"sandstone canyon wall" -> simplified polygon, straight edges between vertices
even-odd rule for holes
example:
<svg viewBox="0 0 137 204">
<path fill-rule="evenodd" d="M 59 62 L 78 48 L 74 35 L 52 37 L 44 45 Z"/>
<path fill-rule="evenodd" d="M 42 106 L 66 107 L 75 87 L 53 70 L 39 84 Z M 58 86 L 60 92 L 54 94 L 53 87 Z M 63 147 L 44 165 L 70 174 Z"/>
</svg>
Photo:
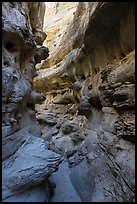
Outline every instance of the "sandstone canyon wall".
<svg viewBox="0 0 137 204">
<path fill-rule="evenodd" d="M 135 22 L 134 3 L 130 2 L 44 2 L 9 2 L 2 2 L 2 9 L 2 159 L 2 192 L 3 202 L 110 202 L 135 202 L 135 197 L 135 44 Z"/>
<path fill-rule="evenodd" d="M 32 79 L 36 75 L 34 67 L 36 63 L 48 57 L 48 49 L 42 45 L 42 43 L 46 36 L 42 30 L 44 14 L 44 3 L 34 2 L 3 2 L 2 5 L 2 196 L 3 202 L 43 202 L 48 201 L 50 196 L 49 189 L 49 183 L 48 178 L 51 173 L 56 170 L 60 162 L 61 156 L 48 150 L 48 145 L 44 140 L 40 138 L 41 132 L 35 117 L 35 103 L 42 102 L 45 98 L 41 95 L 33 90 Z"/>
<path fill-rule="evenodd" d="M 48 2 L 46 5 L 47 11 L 45 14 L 45 24 L 44 29 L 47 35 L 44 45 L 49 47 L 49 56 L 46 60 L 42 60 L 36 67 L 38 76 L 34 80 L 34 86 L 37 91 L 42 93 L 47 97 L 41 106 L 35 106 L 38 111 L 37 118 L 41 124 L 43 138 L 50 143 L 50 149 L 59 153 L 65 157 L 69 167 L 71 182 L 80 197 L 81 201 L 102 202 L 133 202 L 135 189 L 135 147 L 134 143 L 135 139 L 135 23 L 134 2 L 62 2 Z M 51 201 L 71 201 L 71 198 L 59 198 L 60 188 L 57 182 L 56 192 Z M 60 174 L 56 172 L 54 179 L 61 182 Z M 64 172 L 63 168 L 59 172 Z"/>
</svg>

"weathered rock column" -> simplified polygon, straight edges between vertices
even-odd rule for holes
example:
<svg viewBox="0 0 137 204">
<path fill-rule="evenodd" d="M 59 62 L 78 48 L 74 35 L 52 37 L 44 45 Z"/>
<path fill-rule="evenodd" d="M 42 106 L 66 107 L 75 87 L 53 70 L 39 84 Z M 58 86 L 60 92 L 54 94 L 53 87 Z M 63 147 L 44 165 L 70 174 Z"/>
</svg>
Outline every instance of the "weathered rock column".
<svg viewBox="0 0 137 204">
<path fill-rule="evenodd" d="M 46 50 L 45 54 L 43 54 L 42 59 L 46 59 L 48 56 L 48 49 L 43 47 L 41 51 L 41 45 L 46 36 L 42 31 L 42 23 L 38 26 L 38 22 L 42 22 L 44 15 L 44 3 L 35 2 L 3 2 L 2 5 L 2 156 L 3 160 L 2 165 L 2 192 L 3 202 L 43 202 L 49 199 L 50 193 L 48 189 L 47 178 L 54 170 L 56 170 L 61 160 L 61 156 L 48 150 L 48 145 L 44 140 L 40 138 L 41 132 L 35 117 L 35 104 L 44 100 L 44 97 L 33 90 L 32 81 L 35 74 L 34 66 L 40 59 L 39 52 L 42 52 Z"/>
</svg>

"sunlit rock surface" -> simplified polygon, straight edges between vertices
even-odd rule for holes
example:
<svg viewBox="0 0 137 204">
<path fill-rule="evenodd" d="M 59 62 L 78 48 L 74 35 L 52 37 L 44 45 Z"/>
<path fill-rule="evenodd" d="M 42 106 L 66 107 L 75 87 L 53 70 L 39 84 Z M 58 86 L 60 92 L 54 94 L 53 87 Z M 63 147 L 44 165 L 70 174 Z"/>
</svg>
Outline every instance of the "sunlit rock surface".
<svg viewBox="0 0 137 204">
<path fill-rule="evenodd" d="M 2 2 L 2 9 L 2 192 L 3 202 L 104 202 L 135 202 L 135 197 L 135 44 L 135 23 L 134 2 L 128 2 L 79 2 Z"/>
<path fill-rule="evenodd" d="M 42 131 L 42 136 L 45 140 L 50 142 L 50 149 L 55 151 L 63 155 L 67 159 L 70 170 L 70 175 L 71 181 L 77 193 L 82 201 L 99 202 L 135 202 L 135 188 L 135 92 L 135 22 L 134 3 L 130 2 L 120 2 L 116 3 L 112 2 L 49 2 L 46 4 L 47 12 L 45 15 L 44 31 L 48 35 L 43 44 L 49 48 L 49 56 L 46 60 L 42 60 L 36 67 L 38 76 L 34 80 L 34 86 L 38 92 L 42 93 L 46 96 L 46 100 L 40 105 L 35 105 L 39 116 L 45 114 L 45 118 L 49 117 L 56 120 L 56 124 L 52 127 L 48 124 L 40 123 Z M 59 201 L 63 199 L 60 195 L 59 181 L 57 185 L 54 197 Z M 54 177 L 57 182 L 60 174 L 65 171 L 60 169 Z M 64 181 L 64 195 L 66 191 L 67 187 Z M 88 184 L 86 182 L 86 177 L 91 178 Z M 48 15 L 48 21 L 45 20 Z M 85 171 L 88 173 L 85 177 Z"/>
</svg>

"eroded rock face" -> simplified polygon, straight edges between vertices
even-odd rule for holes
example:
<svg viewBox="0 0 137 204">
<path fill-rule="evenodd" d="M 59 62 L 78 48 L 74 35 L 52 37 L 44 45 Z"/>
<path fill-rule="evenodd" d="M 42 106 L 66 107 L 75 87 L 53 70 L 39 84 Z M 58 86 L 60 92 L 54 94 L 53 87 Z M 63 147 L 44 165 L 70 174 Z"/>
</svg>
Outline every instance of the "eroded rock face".
<svg viewBox="0 0 137 204">
<path fill-rule="evenodd" d="M 53 132 L 49 130 L 49 135 L 44 133 L 44 129 L 42 138 L 50 140 L 50 148 L 66 157 L 71 172 L 70 176 L 74 187 L 82 201 L 101 202 L 133 202 L 135 194 L 135 147 L 134 143 L 135 137 L 135 38 L 135 26 L 134 3 L 130 2 L 120 2 L 116 4 L 113 2 L 78 2 L 75 4 L 70 2 L 70 6 L 74 5 L 73 15 L 66 2 L 52 4 L 50 15 L 52 16 L 51 24 L 45 23 L 45 30 L 49 35 L 48 41 L 43 42 L 48 45 L 51 52 L 50 57 L 36 67 L 38 76 L 34 80 L 34 86 L 38 92 L 42 92 L 47 97 L 42 105 L 37 107 L 38 112 L 47 116 L 50 113 L 57 123 L 52 128 Z M 79 171 L 80 178 L 83 174 L 85 169 L 90 169 L 91 177 L 88 172 L 86 176 L 91 178 L 88 184 L 91 188 L 91 193 L 84 182 L 78 179 L 75 171 Z M 65 28 L 61 21 L 64 17 L 64 10 L 58 8 L 67 8 L 65 20 L 69 19 Z M 60 190 L 55 195 L 57 200 L 61 201 L 57 195 Z M 85 190 L 86 200 L 83 194 L 83 189 Z M 47 123 L 45 128 L 50 129 Z M 84 164 L 85 168 L 81 168 Z M 58 177 L 54 179 L 58 180 Z"/>
<path fill-rule="evenodd" d="M 35 70 L 34 67 L 37 62 L 37 58 L 41 49 L 42 53 L 44 46 L 42 46 L 42 51 L 40 46 L 45 38 L 45 35 L 42 30 L 42 21 L 44 13 L 44 4 L 38 2 L 34 3 L 30 2 L 3 2 L 2 5 L 2 160 L 3 158 L 2 167 L 2 192 L 3 202 L 24 202 L 28 201 L 33 202 L 44 202 L 45 200 L 49 200 L 50 194 L 48 182 L 47 178 L 52 172 L 56 170 L 61 160 L 61 156 L 48 150 L 48 145 L 41 137 L 41 132 L 35 117 L 35 103 L 41 102 L 46 98 L 33 90 L 32 81 L 35 74 Z M 38 62 L 40 61 L 48 56 L 48 49 L 45 47 L 45 55 L 39 56 Z M 36 28 L 34 32 L 34 28 Z"/>
</svg>

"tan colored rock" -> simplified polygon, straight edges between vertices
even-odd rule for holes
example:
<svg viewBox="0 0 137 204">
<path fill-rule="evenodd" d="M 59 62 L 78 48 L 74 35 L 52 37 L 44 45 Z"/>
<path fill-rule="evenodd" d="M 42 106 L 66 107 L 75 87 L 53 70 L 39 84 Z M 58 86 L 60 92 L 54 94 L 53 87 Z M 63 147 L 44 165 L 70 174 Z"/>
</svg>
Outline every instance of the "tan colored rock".
<svg viewBox="0 0 137 204">
<path fill-rule="evenodd" d="M 71 81 L 65 84 L 61 77 L 62 73 L 66 72 L 67 74 L 72 73 L 74 74 L 74 80 L 80 79 L 82 82 L 86 77 L 91 77 L 92 83 L 96 93 L 98 88 L 96 81 L 99 81 L 100 74 L 100 70 L 108 64 L 117 63 L 127 55 L 130 51 L 134 50 L 134 3 L 126 3 L 123 7 L 123 3 L 118 3 L 116 6 L 112 3 L 84 2 L 80 2 L 75 5 L 75 11 L 73 19 L 66 28 L 66 31 L 62 30 L 58 31 L 55 35 L 53 35 L 49 45 L 50 55 L 48 59 L 42 62 L 37 66 L 38 72 L 38 76 L 34 82 L 35 87 L 38 91 L 42 91 L 42 86 L 39 77 L 40 75 L 42 82 L 46 81 L 49 88 L 43 87 L 45 91 L 56 87 L 68 86 L 68 83 L 72 83 Z M 61 3 L 61 1 L 58 5 L 58 11 L 54 16 L 50 22 L 51 28 L 45 25 L 45 33 L 46 29 L 52 32 L 52 27 L 59 24 L 54 24 L 58 15 L 60 15 L 60 24 L 61 22 L 64 29 L 63 23 L 61 20 L 65 16 L 61 13 L 65 10 L 59 10 L 63 8 L 61 6 L 68 3 Z M 51 7 L 51 13 L 54 14 L 55 12 L 55 8 Z M 72 17 L 71 13 L 67 13 L 65 19 L 70 16 Z M 53 47 L 54 41 L 57 41 L 58 45 Z M 57 38 L 57 35 L 60 33 L 62 34 Z M 112 27 L 114 32 L 111 34 Z M 111 18 L 108 17 L 110 14 L 111 11 Z M 120 23 L 114 24 L 115 21 Z M 53 80 L 55 82 L 48 83 Z M 124 18 L 125 15 L 128 18 Z M 48 68 L 50 72 L 46 70 Z M 68 10 L 64 7 L 63 9 Z M 119 24 L 121 26 L 118 28 Z M 110 32 L 109 37 L 108 33 Z M 102 21 L 100 20 L 102 17 Z M 128 32 L 130 29 L 130 33 Z M 73 58 L 73 54 L 75 57 Z"/>
<path fill-rule="evenodd" d="M 71 138 L 75 143 L 76 152 L 68 160 L 70 167 L 78 168 L 81 164 L 82 160 L 86 160 L 85 164 L 85 168 L 81 168 L 80 175 L 84 175 L 86 167 L 90 168 L 90 172 L 93 172 L 93 179 L 90 184 L 95 184 L 91 192 L 87 186 L 83 181 L 79 186 L 73 177 L 72 182 L 76 187 L 82 201 L 99 202 L 133 202 L 135 193 L 135 153 L 134 149 L 135 131 L 135 119 L 134 121 L 135 112 L 134 108 L 135 102 L 135 15 L 134 6 L 134 2 L 118 2 L 117 4 L 113 2 L 55 2 L 54 4 L 47 2 L 47 14 L 48 23 L 45 17 L 45 31 L 48 37 L 44 43 L 49 46 L 49 57 L 36 66 L 38 75 L 34 80 L 34 87 L 38 91 L 48 95 L 45 104 L 46 110 L 41 107 L 40 111 L 51 112 L 61 120 L 60 125 L 62 126 L 70 121 L 80 125 L 79 131 L 71 135 Z M 66 139 L 67 135 L 62 135 L 63 138 L 56 137 L 56 142 L 59 146 L 58 149 L 62 148 L 63 139 L 68 140 L 68 145 L 70 137 Z M 86 198 L 82 198 L 83 188 L 85 189 Z M 63 155 L 68 146 L 65 146 L 62 152 L 60 151 Z M 74 8 L 68 8 L 73 4 Z M 81 137 L 82 141 L 77 140 Z M 88 180 L 90 176 L 88 173 Z"/>
</svg>

